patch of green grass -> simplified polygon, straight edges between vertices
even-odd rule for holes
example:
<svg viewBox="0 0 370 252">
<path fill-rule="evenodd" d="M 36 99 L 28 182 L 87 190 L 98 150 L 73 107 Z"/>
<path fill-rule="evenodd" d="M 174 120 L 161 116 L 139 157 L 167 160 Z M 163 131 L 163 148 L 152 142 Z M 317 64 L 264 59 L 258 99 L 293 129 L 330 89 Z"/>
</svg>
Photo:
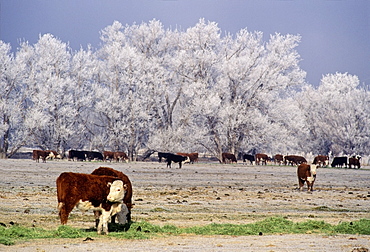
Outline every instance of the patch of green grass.
<svg viewBox="0 0 370 252">
<path fill-rule="evenodd" d="M 198 226 L 181 228 L 171 225 L 157 226 L 144 221 L 132 223 L 129 229 L 121 225 L 115 224 L 110 224 L 109 228 L 110 232 L 108 236 L 123 239 L 147 239 L 158 236 L 167 236 L 183 234 L 208 235 L 231 235 L 238 236 L 253 235 L 276 234 L 305 234 L 313 233 L 334 235 L 335 234 L 355 234 L 370 235 L 370 219 L 362 219 L 358 221 L 348 222 L 343 222 L 337 225 L 332 225 L 322 221 L 307 220 L 309 221 L 295 223 L 282 217 L 270 217 L 254 223 L 237 225 L 238 224 L 219 224 L 215 223 L 203 226 Z M 0 244 L 9 245 L 15 244 L 15 242 L 33 239 L 51 238 L 77 238 L 96 237 L 98 236 L 95 229 L 84 230 L 75 228 L 68 226 L 60 226 L 55 230 L 46 230 L 39 228 L 28 228 L 17 225 L 7 227 L 0 227 Z"/>
</svg>

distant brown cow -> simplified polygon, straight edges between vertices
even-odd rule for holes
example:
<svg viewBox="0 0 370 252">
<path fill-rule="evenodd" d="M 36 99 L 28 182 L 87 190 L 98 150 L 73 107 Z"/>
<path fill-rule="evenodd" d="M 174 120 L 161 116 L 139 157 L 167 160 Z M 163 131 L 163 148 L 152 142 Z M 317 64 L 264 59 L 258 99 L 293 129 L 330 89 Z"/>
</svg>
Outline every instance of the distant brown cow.
<svg viewBox="0 0 370 252">
<path fill-rule="evenodd" d="M 123 181 L 123 182 L 126 186 L 126 191 L 125 195 L 123 199 L 123 203 L 127 206 L 128 213 L 127 216 L 121 216 L 118 212 L 117 216 L 118 218 L 118 222 L 121 224 L 130 223 L 131 219 L 132 199 L 132 185 L 128 177 L 123 173 L 114 169 L 107 167 L 99 167 L 92 172 L 93 175 L 103 175 L 116 177 L 121 180 Z M 95 216 L 96 220 L 96 225 L 98 225 L 99 221 L 100 212 L 98 212 L 94 211 Z M 116 222 L 115 221 L 115 216 L 112 216 L 112 223 Z"/>
<path fill-rule="evenodd" d="M 259 153 L 255 155 L 255 161 L 257 165 L 263 164 L 267 165 L 267 161 L 269 160 L 268 155 L 260 153 Z"/>
<path fill-rule="evenodd" d="M 86 211 L 90 209 L 102 212 L 101 213 L 99 223 L 97 230 L 98 234 L 104 233 L 108 234 L 108 221 L 111 216 L 121 211 L 122 203 L 127 187 L 123 182 L 116 177 L 67 172 L 64 172 L 56 179 L 58 204 L 59 213 L 61 224 L 66 224 L 70 213 L 75 206 L 82 211 Z"/>
<path fill-rule="evenodd" d="M 288 155 L 284 157 L 284 164 L 287 165 L 289 164 L 293 166 L 294 165 L 298 165 L 303 163 L 307 163 L 307 161 L 304 157 L 295 155 Z"/>
<path fill-rule="evenodd" d="M 124 152 L 114 152 L 114 160 L 115 158 L 116 162 L 119 162 L 121 159 L 122 163 L 124 161 L 127 163 L 129 159 L 128 158 L 127 154 Z"/>
<path fill-rule="evenodd" d="M 313 186 L 316 176 L 316 170 L 317 166 L 312 164 L 313 165 L 304 164 L 300 164 L 297 169 L 297 172 L 299 184 L 299 190 L 303 191 L 302 190 L 305 182 L 306 182 L 308 187 L 308 191 L 313 191 Z"/>
<path fill-rule="evenodd" d="M 313 164 L 318 165 L 316 166 L 321 167 L 329 165 L 329 157 L 325 155 L 319 155 L 315 157 L 313 161 Z"/>
<path fill-rule="evenodd" d="M 284 163 L 284 160 L 283 155 L 279 154 L 276 154 L 274 157 L 274 164 L 278 164 L 280 165 Z"/>
<path fill-rule="evenodd" d="M 175 153 L 178 155 L 189 157 L 189 162 L 193 164 L 195 162 L 197 162 L 198 158 L 198 153 Z"/>
<path fill-rule="evenodd" d="M 54 157 L 54 153 L 53 152 L 48 150 L 49 151 L 37 150 L 33 150 L 33 160 L 36 160 L 34 161 L 39 162 L 40 157 L 45 164 L 47 158 L 52 158 Z"/>
<path fill-rule="evenodd" d="M 362 157 L 358 156 L 354 156 L 350 158 L 349 159 L 349 168 L 352 168 L 352 165 L 354 169 L 355 168 L 357 167 L 359 170 L 361 166 L 360 162 L 360 158 Z"/>
<path fill-rule="evenodd" d="M 110 151 L 103 151 L 103 161 L 108 161 L 106 160 L 112 161 L 114 158 L 114 152 Z"/>
<path fill-rule="evenodd" d="M 233 162 L 237 163 L 237 160 L 234 154 L 230 153 L 222 153 L 222 163 L 224 163 L 226 164 L 228 162 L 234 163 Z"/>
</svg>

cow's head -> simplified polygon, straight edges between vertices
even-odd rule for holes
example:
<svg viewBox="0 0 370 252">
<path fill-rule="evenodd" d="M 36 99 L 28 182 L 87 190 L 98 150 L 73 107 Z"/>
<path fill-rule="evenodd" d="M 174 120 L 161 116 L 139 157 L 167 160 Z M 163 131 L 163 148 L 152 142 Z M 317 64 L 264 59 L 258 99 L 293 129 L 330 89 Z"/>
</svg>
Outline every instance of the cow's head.
<svg viewBox="0 0 370 252">
<path fill-rule="evenodd" d="M 317 165 L 315 165 L 311 164 L 310 167 L 311 177 L 312 175 L 315 179 L 316 176 L 316 173 Z"/>
<path fill-rule="evenodd" d="M 124 182 L 120 180 L 116 180 L 112 183 L 108 183 L 108 187 L 110 187 L 110 189 L 109 193 L 107 197 L 107 200 L 111 202 L 122 202 L 123 199 L 127 190 L 127 185 L 122 183 Z"/>
</svg>

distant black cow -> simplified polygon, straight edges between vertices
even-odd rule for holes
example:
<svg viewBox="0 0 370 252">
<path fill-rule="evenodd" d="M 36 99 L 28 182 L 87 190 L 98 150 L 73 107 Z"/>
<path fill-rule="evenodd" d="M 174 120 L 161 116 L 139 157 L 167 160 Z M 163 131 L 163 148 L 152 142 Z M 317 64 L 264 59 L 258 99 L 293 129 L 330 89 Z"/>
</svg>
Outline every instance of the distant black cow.
<svg viewBox="0 0 370 252">
<path fill-rule="evenodd" d="M 68 154 L 68 159 L 73 161 L 77 160 L 75 161 L 85 161 L 86 159 L 85 151 L 70 150 Z"/>
<path fill-rule="evenodd" d="M 94 160 L 99 160 L 103 161 L 103 154 L 99 152 L 93 151 L 84 151 L 86 157 L 89 161 Z"/>
<path fill-rule="evenodd" d="M 172 155 L 172 153 L 158 152 L 159 163 L 160 162 L 162 162 L 162 158 L 163 158 L 167 159 L 169 155 Z"/>
<path fill-rule="evenodd" d="M 189 160 L 189 157 L 178 155 L 170 153 L 167 153 L 167 167 L 171 168 L 171 162 L 178 163 L 179 163 L 179 168 L 182 168 L 182 163 L 186 161 L 187 160 Z"/>
<path fill-rule="evenodd" d="M 346 168 L 348 163 L 348 158 L 344 156 L 345 157 L 334 157 L 334 158 L 331 165 L 333 167 L 338 167 L 336 166 L 343 167 L 343 164 Z"/>
<path fill-rule="evenodd" d="M 246 160 L 250 161 L 250 164 L 253 165 L 253 163 L 255 160 L 255 159 L 254 155 L 248 154 L 243 154 L 242 160 L 243 158 L 243 163 L 247 162 L 246 161 Z"/>
</svg>

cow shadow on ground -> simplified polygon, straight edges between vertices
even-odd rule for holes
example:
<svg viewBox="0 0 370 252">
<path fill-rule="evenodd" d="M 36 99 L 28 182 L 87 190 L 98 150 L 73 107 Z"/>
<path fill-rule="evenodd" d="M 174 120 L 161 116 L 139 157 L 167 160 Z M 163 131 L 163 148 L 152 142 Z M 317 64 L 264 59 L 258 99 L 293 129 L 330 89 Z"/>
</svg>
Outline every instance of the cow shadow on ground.
<svg viewBox="0 0 370 252">
<path fill-rule="evenodd" d="M 108 223 L 108 228 L 109 232 L 126 232 L 130 229 L 131 225 L 131 223 L 127 224 L 112 223 Z M 84 229 L 84 231 L 89 232 L 95 232 L 97 231 L 96 227 L 90 227 L 92 228 Z"/>
</svg>

